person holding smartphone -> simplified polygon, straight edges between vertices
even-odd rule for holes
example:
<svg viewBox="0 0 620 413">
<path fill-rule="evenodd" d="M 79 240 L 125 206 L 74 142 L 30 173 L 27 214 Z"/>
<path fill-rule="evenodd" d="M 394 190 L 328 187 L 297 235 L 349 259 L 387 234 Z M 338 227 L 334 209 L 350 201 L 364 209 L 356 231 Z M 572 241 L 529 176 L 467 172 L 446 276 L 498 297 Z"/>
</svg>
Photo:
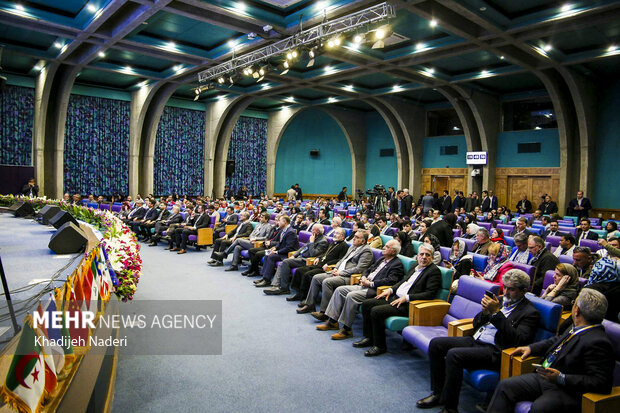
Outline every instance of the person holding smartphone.
<svg viewBox="0 0 620 413">
<path fill-rule="evenodd" d="M 511 353 L 511 357 L 521 356 L 522 360 L 530 356 L 542 356 L 543 360 L 534 373 L 516 376 L 500 381 L 489 404 L 487 412 L 492 413 L 512 412 L 519 401 L 533 401 L 532 411 L 559 412 L 581 412 L 582 394 L 590 392 L 608 394 L 612 388 L 615 363 L 615 351 L 601 323 L 607 310 L 608 303 L 605 297 L 598 291 L 586 288 L 581 291 L 572 308 L 571 315 L 574 323 L 573 328 L 558 336 L 526 346 L 518 347 Z"/>
<path fill-rule="evenodd" d="M 521 270 L 512 269 L 503 276 L 504 296 L 500 298 L 489 292 L 481 299 L 482 311 L 475 316 L 473 323 L 475 332 L 473 336 L 463 337 L 436 337 L 431 340 L 428 353 L 431 367 L 431 395 L 417 401 L 417 408 L 430 408 L 444 404 L 443 413 L 457 412 L 463 373 L 463 369 L 475 370 L 484 369 L 499 371 L 501 364 L 501 351 L 506 348 L 524 345 L 533 341 L 540 319 L 540 314 L 525 296 L 530 284 L 529 276 Z"/>
</svg>

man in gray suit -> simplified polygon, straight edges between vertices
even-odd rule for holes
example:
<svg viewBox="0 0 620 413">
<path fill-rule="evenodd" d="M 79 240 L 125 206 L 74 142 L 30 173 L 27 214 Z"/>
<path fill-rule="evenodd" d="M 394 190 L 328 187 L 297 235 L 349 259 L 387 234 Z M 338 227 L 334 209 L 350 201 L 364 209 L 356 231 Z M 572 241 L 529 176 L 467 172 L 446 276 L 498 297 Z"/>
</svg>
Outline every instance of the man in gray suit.
<svg viewBox="0 0 620 413">
<path fill-rule="evenodd" d="M 292 269 L 306 265 L 306 259 L 312 257 L 317 257 L 323 254 L 328 249 L 328 241 L 324 234 L 324 227 L 321 225 L 314 225 L 311 231 L 312 235 L 309 240 L 309 242 L 291 257 L 283 260 L 278 267 L 271 283 L 271 288 L 264 290 L 264 293 L 268 295 L 281 295 L 290 293 L 289 285 L 292 274 Z"/>
<path fill-rule="evenodd" d="M 319 331 L 334 330 L 340 331 L 330 337 L 334 340 L 340 340 L 353 337 L 352 326 L 360 304 L 366 299 L 375 297 L 377 293 L 377 288 L 383 286 L 391 286 L 400 281 L 404 274 L 404 267 L 397 255 L 400 253 L 401 247 L 400 242 L 395 240 L 389 240 L 383 248 L 382 253 L 383 257 L 377 261 L 363 273 L 359 285 L 344 285 L 337 288 L 330 301 L 325 314 L 330 318 L 327 322 L 316 327 Z M 343 324 L 339 330 L 339 322 Z"/>
<path fill-rule="evenodd" d="M 267 211 L 260 215 L 259 223 L 250 234 L 249 239 L 243 238 L 236 238 L 232 244 L 224 251 L 225 256 L 233 252 L 233 258 L 231 264 L 231 266 L 224 271 L 238 271 L 238 266 L 241 260 L 241 251 L 249 249 L 254 247 L 254 242 L 264 240 L 270 236 L 274 229 L 269 223 L 270 215 Z"/>
<path fill-rule="evenodd" d="M 315 300 L 321 290 L 322 292 L 322 297 L 320 305 L 320 312 L 312 312 L 313 317 L 325 322 L 328 318 L 325 314 L 326 309 L 329 302 L 335 289 L 340 286 L 349 284 L 351 275 L 363 273 L 373 262 L 373 255 L 370 247 L 367 243 L 368 239 L 368 233 L 364 231 L 358 231 L 354 236 L 352 244 L 343 258 L 335 264 L 334 268 L 331 272 L 317 274 L 313 277 L 308 294 L 305 300 L 302 302 L 303 306 L 297 313 L 302 313 L 311 312 L 315 307 Z"/>
</svg>

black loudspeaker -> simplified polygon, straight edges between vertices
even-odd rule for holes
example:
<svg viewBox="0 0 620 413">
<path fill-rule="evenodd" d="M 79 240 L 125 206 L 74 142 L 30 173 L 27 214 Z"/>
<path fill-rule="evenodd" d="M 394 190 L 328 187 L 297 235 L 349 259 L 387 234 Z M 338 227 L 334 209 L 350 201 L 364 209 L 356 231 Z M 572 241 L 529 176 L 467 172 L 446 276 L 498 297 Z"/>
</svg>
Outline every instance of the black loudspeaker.
<svg viewBox="0 0 620 413">
<path fill-rule="evenodd" d="M 310 152 L 310 156 L 313 157 L 319 157 L 320 155 L 320 150 L 311 150 Z"/>
<path fill-rule="evenodd" d="M 233 160 L 227 160 L 226 163 L 226 177 L 230 177 L 234 174 L 235 170 L 235 161 Z"/>
<path fill-rule="evenodd" d="M 58 229 L 64 224 L 68 222 L 72 222 L 75 226 L 79 228 L 79 225 L 75 218 L 68 213 L 64 211 L 60 211 L 55 215 L 51 218 L 49 220 L 49 224 L 54 226 L 57 230 Z"/>
<path fill-rule="evenodd" d="M 87 239 L 83 231 L 72 222 L 65 222 L 51 237 L 48 246 L 55 254 L 68 254 L 81 252 L 86 245 Z"/>
<path fill-rule="evenodd" d="M 13 212 L 16 217 L 34 216 L 35 212 L 31 204 L 27 202 L 18 201 L 20 202 L 15 202 L 9 209 L 9 211 Z"/>
<path fill-rule="evenodd" d="M 54 205 L 46 205 L 38 212 L 37 217 L 40 218 L 42 224 L 47 225 L 49 225 L 49 221 L 57 214 L 61 211 L 59 207 Z"/>
</svg>

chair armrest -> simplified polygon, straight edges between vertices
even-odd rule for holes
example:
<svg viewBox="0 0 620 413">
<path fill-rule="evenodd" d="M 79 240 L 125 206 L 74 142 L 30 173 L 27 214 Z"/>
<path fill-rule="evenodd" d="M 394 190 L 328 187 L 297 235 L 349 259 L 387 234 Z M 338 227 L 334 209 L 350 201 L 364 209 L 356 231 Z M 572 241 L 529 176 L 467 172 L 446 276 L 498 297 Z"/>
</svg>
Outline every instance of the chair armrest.
<svg viewBox="0 0 620 413">
<path fill-rule="evenodd" d="M 288 257 L 291 258 L 294 254 L 298 252 L 299 251 L 291 251 L 288 253 Z"/>
<path fill-rule="evenodd" d="M 254 248 L 256 248 L 263 247 L 264 245 L 264 241 L 255 241 L 254 244 Z"/>
<path fill-rule="evenodd" d="M 212 245 L 213 243 L 213 228 L 199 228 L 197 231 L 197 239 L 196 244 L 199 246 L 208 245 Z"/>
<path fill-rule="evenodd" d="M 450 304 L 446 302 L 429 302 L 416 305 L 414 307 L 414 325 L 423 326 L 436 326 L 440 325 L 443 319 L 448 312 L 450 307 Z"/>
<path fill-rule="evenodd" d="M 466 319 L 456 320 L 449 323 L 448 328 L 448 337 L 462 337 L 474 334 L 473 333 L 473 318 L 468 318 Z"/>
<path fill-rule="evenodd" d="M 515 357 L 512 357 L 511 362 L 510 371 L 510 375 L 513 376 L 527 374 L 535 371 L 535 368 L 531 365 L 537 363 L 541 363 L 544 357 L 536 356 L 537 357 L 532 356 L 525 359 L 523 359 L 519 356 Z M 507 357 L 510 358 L 510 353 L 515 349 L 513 348 L 503 350 L 502 357 L 504 357 L 504 353 L 507 353 Z"/>
<path fill-rule="evenodd" d="M 571 317 L 571 311 L 562 311 L 558 324 L 556 333 L 556 335 L 562 325 L 567 319 Z"/>
<path fill-rule="evenodd" d="M 416 300 L 409 302 L 409 320 L 408 325 L 415 325 L 414 322 L 414 307 L 420 304 L 434 302 L 445 302 L 445 301 L 437 299 L 432 299 L 434 300 Z"/>
<path fill-rule="evenodd" d="M 380 286 L 376 288 L 377 292 L 377 295 L 381 294 L 381 293 L 390 288 L 392 287 L 390 286 Z"/>
<path fill-rule="evenodd" d="M 582 397 L 582 413 L 603 413 L 607 412 L 620 411 L 620 385 L 612 388 L 611 394 L 585 393 Z"/>
<path fill-rule="evenodd" d="M 350 278 L 350 285 L 356 285 L 360 283 L 361 275 L 362 274 L 352 274 Z"/>
<path fill-rule="evenodd" d="M 225 230 L 226 234 L 227 234 L 231 231 L 235 230 L 237 227 L 237 225 L 235 224 L 233 225 L 225 225 Z"/>
<path fill-rule="evenodd" d="M 335 265 L 328 265 L 326 266 L 327 270 L 328 271 L 333 270 L 335 267 Z"/>
<path fill-rule="evenodd" d="M 306 266 L 309 266 L 314 265 L 314 262 L 317 257 L 309 257 L 307 258 L 306 259 Z"/>
</svg>

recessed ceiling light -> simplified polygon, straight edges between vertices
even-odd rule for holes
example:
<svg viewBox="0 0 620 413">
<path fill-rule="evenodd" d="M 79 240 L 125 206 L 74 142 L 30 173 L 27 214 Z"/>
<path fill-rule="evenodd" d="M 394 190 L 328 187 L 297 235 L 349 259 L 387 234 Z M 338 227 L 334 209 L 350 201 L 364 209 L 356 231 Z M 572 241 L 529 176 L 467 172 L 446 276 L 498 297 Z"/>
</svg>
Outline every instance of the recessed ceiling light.
<svg viewBox="0 0 620 413">
<path fill-rule="evenodd" d="M 87 6 L 87 10 L 92 13 L 96 12 L 97 11 L 97 7 L 95 5 L 91 4 L 90 4 L 88 5 Z"/>
<path fill-rule="evenodd" d="M 355 35 L 353 40 L 355 44 L 359 44 L 361 43 L 363 39 L 361 35 L 357 34 L 358 35 Z"/>
<path fill-rule="evenodd" d="M 479 8 L 479 10 L 484 12 L 485 11 L 487 10 L 487 7 L 483 6 Z"/>
<path fill-rule="evenodd" d="M 132 72 L 130 71 L 134 71 L 133 70 L 131 66 L 125 66 L 124 70 L 127 71 Z"/>
<path fill-rule="evenodd" d="M 246 11 L 247 7 L 247 5 L 245 3 L 241 2 L 237 2 L 235 7 L 242 11 Z"/>
<path fill-rule="evenodd" d="M 315 6 L 316 8 L 321 10 L 326 8 L 327 4 L 327 1 L 318 1 Z"/>
<path fill-rule="evenodd" d="M 384 29 L 380 28 L 376 30 L 375 34 L 375 38 L 380 40 L 381 39 L 385 38 L 386 33 Z"/>
<path fill-rule="evenodd" d="M 552 49 L 552 45 L 550 44 L 546 44 L 543 46 L 543 50 L 547 52 L 551 50 Z"/>
<path fill-rule="evenodd" d="M 104 56 L 105 58 L 105 53 L 102 51 L 101 50 L 98 54 L 98 56 L 103 58 Z"/>
<path fill-rule="evenodd" d="M 63 47 L 61 46 L 63 46 L 61 42 L 55 42 L 54 45 L 54 47 L 59 49 Z"/>
<path fill-rule="evenodd" d="M 337 99 L 333 97 L 329 97 L 328 100 L 328 102 L 336 102 L 337 100 Z"/>
<path fill-rule="evenodd" d="M 566 12 L 570 11 L 573 7 L 573 5 L 571 4 L 565 4 L 560 8 L 561 12 Z"/>
<path fill-rule="evenodd" d="M 533 129 L 538 130 L 540 130 L 543 129 L 539 126 L 537 126 Z"/>
<path fill-rule="evenodd" d="M 430 26 L 432 27 L 436 27 L 438 23 L 437 20 L 433 19 L 430 22 Z"/>
<path fill-rule="evenodd" d="M 432 74 L 434 74 L 435 70 L 435 69 L 431 67 L 432 68 L 428 68 L 427 71 Z"/>
<path fill-rule="evenodd" d="M 235 40 L 232 39 L 228 41 L 227 44 L 230 48 L 233 48 L 237 46 L 237 44 Z"/>
<path fill-rule="evenodd" d="M 23 5 L 19 4 L 17 4 L 16 6 L 15 4 L 15 9 L 16 9 L 23 12 L 24 10 L 25 12 L 25 9 Z"/>
<path fill-rule="evenodd" d="M 609 53 L 614 52 L 616 51 L 618 47 L 615 45 L 611 45 L 607 48 L 607 52 Z"/>
<path fill-rule="evenodd" d="M 480 73 L 481 76 L 489 76 L 490 72 L 486 70 L 482 70 Z"/>
<path fill-rule="evenodd" d="M 37 71 L 39 71 L 43 68 L 41 66 L 37 64 L 38 65 L 35 65 L 33 69 Z"/>
<path fill-rule="evenodd" d="M 425 44 L 420 42 L 415 45 L 415 49 L 417 50 L 421 50 L 425 48 Z"/>
</svg>

